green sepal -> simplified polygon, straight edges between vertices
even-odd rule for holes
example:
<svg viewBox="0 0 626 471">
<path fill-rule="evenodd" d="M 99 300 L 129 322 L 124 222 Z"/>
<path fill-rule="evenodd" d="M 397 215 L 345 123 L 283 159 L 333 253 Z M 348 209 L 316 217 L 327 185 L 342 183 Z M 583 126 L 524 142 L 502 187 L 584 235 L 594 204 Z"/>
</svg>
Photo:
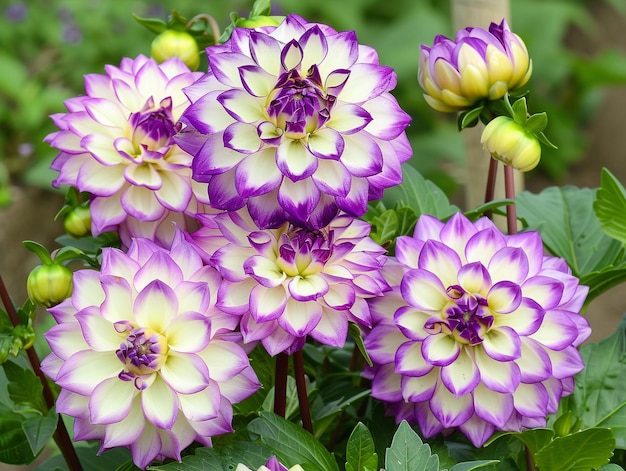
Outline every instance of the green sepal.
<svg viewBox="0 0 626 471">
<path fill-rule="evenodd" d="M 547 138 L 543 132 L 540 132 L 535 134 L 535 135 L 540 142 L 550 148 L 554 149 L 558 149 L 558 147 L 554 144 Z"/>
<path fill-rule="evenodd" d="M 520 98 L 513 103 L 511 107 L 513 115 L 512 116 L 515 122 L 525 127 L 528 117 L 528 113 L 527 106 L 525 98 Z"/>
<path fill-rule="evenodd" d="M 235 27 L 237 20 L 240 18 L 238 14 L 233 11 L 230 15 L 231 23 L 224 29 L 217 42 L 218 44 L 222 44 L 229 40 L 233 30 Z"/>
<path fill-rule="evenodd" d="M 49 265 L 54 263 L 51 256 L 50 252 L 42 245 L 34 241 L 27 240 L 22 242 L 25 248 L 34 253 L 38 256 L 43 264 L 47 264 Z"/>
<path fill-rule="evenodd" d="M 167 29 L 167 23 L 161 19 L 155 18 L 144 18 L 140 17 L 133 13 L 133 18 L 140 24 L 156 34 L 160 34 Z"/>
<path fill-rule="evenodd" d="M 469 127 L 474 127 L 478 122 L 482 112 L 485 108 L 483 104 L 472 109 L 460 113 L 457 119 L 457 127 L 459 131 Z"/>
<path fill-rule="evenodd" d="M 271 12 L 271 0 L 255 0 L 250 13 L 249 17 L 262 16 L 269 16 Z"/>
<path fill-rule="evenodd" d="M 177 31 L 187 31 L 187 26 L 188 20 L 184 17 L 179 14 L 177 10 L 172 10 L 170 15 L 168 16 L 167 29 L 171 29 Z"/>
<path fill-rule="evenodd" d="M 484 213 L 498 209 L 502 207 L 510 205 L 515 204 L 515 199 L 499 199 L 497 200 L 493 200 L 487 203 L 482 204 L 470 210 L 463 213 L 466 217 L 472 221 L 475 221 L 484 215 Z M 451 216 L 445 218 L 446 222 Z"/>
<path fill-rule="evenodd" d="M 524 126 L 527 131 L 536 134 L 543 131 L 546 127 L 548 123 L 547 113 L 544 112 L 534 114 L 528 118 Z"/>
<path fill-rule="evenodd" d="M 349 322 L 349 328 L 348 330 L 349 334 L 353 339 L 357 347 L 363 356 L 368 365 L 371 367 L 374 365 L 365 347 L 361 331 L 359 327 L 353 322 Z"/>
</svg>

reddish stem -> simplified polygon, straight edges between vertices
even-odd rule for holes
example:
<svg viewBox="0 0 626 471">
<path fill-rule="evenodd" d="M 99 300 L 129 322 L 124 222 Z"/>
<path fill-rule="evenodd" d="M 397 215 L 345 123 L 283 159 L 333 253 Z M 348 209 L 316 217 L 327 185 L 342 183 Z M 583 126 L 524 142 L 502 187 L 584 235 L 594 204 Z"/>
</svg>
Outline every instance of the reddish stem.
<svg viewBox="0 0 626 471">
<path fill-rule="evenodd" d="M 504 169 L 505 191 L 505 197 L 508 199 L 515 199 L 515 193 L 514 170 L 511 166 L 505 164 Z M 506 206 L 507 224 L 508 234 L 515 234 L 519 231 L 517 229 L 516 204 L 510 204 Z"/>
<path fill-rule="evenodd" d="M 287 384 L 288 368 L 288 355 L 284 353 L 279 353 L 276 357 L 275 379 L 274 392 L 274 412 L 285 419 L 286 407 Z"/>
<path fill-rule="evenodd" d="M 497 177 L 498 161 L 492 157 L 490 161 L 486 186 L 485 197 L 485 203 L 488 203 L 494 200 L 495 193 L 496 177 Z M 492 217 L 492 211 L 490 210 L 485 212 L 485 216 L 491 219 Z"/>
<path fill-rule="evenodd" d="M 59 414 L 58 419 L 57 427 L 54 433 L 53 437 L 63 456 L 67 464 L 70 471 L 82 471 L 82 467 L 79 460 L 61 416 Z M 34 372 L 39 379 L 43 389 L 43 395 L 47 408 L 51 409 L 55 404 L 54 396 L 48 384 L 47 379 L 40 367 L 40 361 L 33 347 L 26 349 L 27 358 Z M 0 297 L 12 323 L 16 327 L 21 324 L 19 317 L 7 289 L 1 276 L 0 277 Z"/>
<path fill-rule="evenodd" d="M 313 435 L 313 429 L 309 403 L 307 394 L 305 377 L 303 355 L 302 350 L 299 350 L 293 354 L 294 370 L 301 418 L 303 423 L 303 428 Z"/>
</svg>

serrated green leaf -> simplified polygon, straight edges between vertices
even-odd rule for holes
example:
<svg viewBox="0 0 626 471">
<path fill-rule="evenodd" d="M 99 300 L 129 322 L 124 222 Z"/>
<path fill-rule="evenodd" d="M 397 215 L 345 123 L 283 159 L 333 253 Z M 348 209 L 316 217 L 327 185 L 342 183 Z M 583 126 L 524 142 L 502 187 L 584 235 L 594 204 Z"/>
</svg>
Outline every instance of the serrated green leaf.
<svg viewBox="0 0 626 471">
<path fill-rule="evenodd" d="M 378 216 L 374 217 L 370 222 L 372 225 L 372 231 L 370 235 L 378 244 L 383 244 L 394 239 L 398 229 L 398 219 L 395 210 L 391 209 L 388 209 Z"/>
<path fill-rule="evenodd" d="M 385 462 L 386 471 L 439 471 L 439 463 L 438 456 L 431 454 L 430 446 L 424 443 L 404 419 L 400 424 L 392 440 L 391 447 L 386 449 Z"/>
<path fill-rule="evenodd" d="M 444 218 L 449 216 L 458 211 L 458 208 L 450 203 L 444 192 L 434 184 L 426 179 L 414 168 L 410 165 L 403 165 L 403 182 L 399 185 L 386 190 L 383 200 L 388 207 L 392 207 L 398 202 L 413 209 L 418 217 L 423 214 L 430 214 L 438 218 Z"/>
<path fill-rule="evenodd" d="M 368 428 L 363 423 L 359 422 L 353 430 L 348 440 L 346 451 L 346 471 L 376 471 L 378 464 L 378 457 L 375 451 L 375 445 L 371 434 Z"/>
<path fill-rule="evenodd" d="M 208 448 L 204 447 L 194 450 L 194 454 L 183 457 L 182 463 L 169 463 L 164 465 L 150 466 L 149 470 L 178 471 L 232 471 L 240 463 L 245 465 L 252 469 L 256 469 L 263 465 L 273 453 L 270 449 L 259 443 L 245 442 L 237 442 L 233 448 L 226 447 L 222 448 Z"/>
<path fill-rule="evenodd" d="M 360 328 L 355 323 L 349 322 L 349 328 L 348 332 L 350 336 L 351 336 L 360 352 L 363 356 L 365 360 L 370 367 L 374 365 L 365 347 L 364 342 Z"/>
<path fill-rule="evenodd" d="M 39 379 L 32 370 L 23 368 L 10 360 L 2 364 L 5 374 L 9 382 L 7 388 L 10 398 L 16 406 L 41 412 L 43 414 L 47 413 L 48 409 L 43 398 L 43 388 Z"/>
<path fill-rule="evenodd" d="M 626 191 L 623 186 L 615 176 L 608 169 L 603 168 L 601 174 L 601 184 L 597 191 L 595 200 L 593 203 L 593 208 L 596 216 L 600 222 L 603 232 L 613 238 L 620 241 L 622 244 L 626 244 Z"/>
<path fill-rule="evenodd" d="M 615 447 L 615 441 L 611 430 L 607 428 L 591 428 L 563 437 L 559 437 L 535 454 L 535 463 L 538 469 L 549 471 L 587 471 L 598 468 L 608 463 Z"/>
<path fill-rule="evenodd" d="M 567 186 L 563 187 L 550 187 L 537 194 L 523 192 L 517 196 L 517 215 L 526 222 L 530 229 L 538 230 L 547 249 L 553 254 L 566 260 L 574 275 L 580 277 L 592 272 L 602 270 L 619 265 L 624 262 L 624 252 L 621 243 L 604 234 L 599 221 L 593 212 L 592 203 L 595 198 L 595 191 L 591 189 Z"/>
<path fill-rule="evenodd" d="M 287 421 L 275 414 L 267 412 L 261 412 L 259 418 L 252 420 L 248 426 L 249 433 L 259 437 L 262 443 L 269 447 L 281 462 L 289 467 L 300 463 L 306 471 L 339 471 L 338 466 L 332 454 L 318 441 L 309 433 L 297 425 Z"/>
<path fill-rule="evenodd" d="M 56 429 L 58 423 L 59 417 L 54 408 L 44 415 L 31 417 L 22 423 L 22 428 L 31 448 L 33 455 L 38 455 L 43 448 L 51 439 Z"/>
<path fill-rule="evenodd" d="M 495 464 L 499 463 L 499 460 L 480 460 L 476 461 L 466 462 L 459 463 L 451 467 L 449 471 L 469 471 L 486 467 Z"/>
</svg>

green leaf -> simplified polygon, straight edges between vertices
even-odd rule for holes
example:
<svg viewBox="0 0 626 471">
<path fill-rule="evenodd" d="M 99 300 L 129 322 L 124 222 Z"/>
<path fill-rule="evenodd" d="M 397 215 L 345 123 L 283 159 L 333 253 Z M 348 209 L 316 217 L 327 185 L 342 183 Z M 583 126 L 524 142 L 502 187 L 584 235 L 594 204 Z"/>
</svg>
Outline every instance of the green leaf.
<svg viewBox="0 0 626 471">
<path fill-rule="evenodd" d="M 139 23 L 145 27 L 149 30 L 156 34 L 160 34 L 167 29 L 167 23 L 161 19 L 153 18 L 143 18 L 133 14 L 133 18 Z"/>
<path fill-rule="evenodd" d="M 429 444 L 424 444 L 415 431 L 403 420 L 400 424 L 392 440 L 391 447 L 387 449 L 385 460 L 386 471 L 439 471 L 439 460 L 437 455 L 432 455 Z"/>
<path fill-rule="evenodd" d="M 372 225 L 372 230 L 370 235 L 377 243 L 381 245 L 394 239 L 398 229 L 398 217 L 394 209 L 388 209 L 378 216 L 375 216 L 370 222 Z"/>
<path fill-rule="evenodd" d="M 270 15 L 271 11 L 271 0 L 255 0 L 250 13 L 249 17 L 260 16 L 265 16 Z"/>
<path fill-rule="evenodd" d="M 455 465 L 451 467 L 449 471 L 469 471 L 481 468 L 495 464 L 499 463 L 499 460 L 476 460 L 478 461 L 463 462 Z"/>
<path fill-rule="evenodd" d="M 416 211 L 412 208 L 407 206 L 401 206 L 394 208 L 398 219 L 398 223 L 397 236 L 408 235 L 412 235 L 414 231 L 415 226 L 417 219 Z"/>
<path fill-rule="evenodd" d="M 33 454 L 27 438 L 22 428 L 22 421 L 24 420 L 22 416 L 14 412 L 6 406 L 0 403 L 0 462 L 10 464 L 21 465 L 30 463 L 35 459 L 35 455 Z"/>
<path fill-rule="evenodd" d="M 43 397 L 43 387 L 38 377 L 34 374 L 32 370 L 23 368 L 10 360 L 2 364 L 5 374 L 9 382 L 7 388 L 10 398 L 17 407 L 32 411 L 37 411 L 43 414 L 47 414 L 48 410 Z"/>
<path fill-rule="evenodd" d="M 543 131 L 546 127 L 548 123 L 547 113 L 543 112 L 539 113 L 533 115 L 529 117 L 524 126 L 525 130 L 532 133 L 538 133 Z"/>
<path fill-rule="evenodd" d="M 521 98 L 517 100 L 512 104 L 513 117 L 514 121 L 523 126 L 525 126 L 527 119 L 527 106 L 525 98 Z"/>
<path fill-rule="evenodd" d="M 487 203 L 482 204 L 470 210 L 463 213 L 469 220 L 475 221 L 484 215 L 485 212 L 494 210 L 511 204 L 515 204 L 515 200 L 511 199 L 500 199 L 496 200 L 493 200 Z"/>
<path fill-rule="evenodd" d="M 602 427 L 609 427 L 613 432 L 616 443 L 616 448 L 626 450 L 626 401 L 620 406 L 607 416 L 598 422 L 595 426 Z"/>
<path fill-rule="evenodd" d="M 354 323 L 350 322 L 349 325 L 349 331 L 348 331 L 350 335 L 353 339 L 357 347 L 367 363 L 370 367 L 374 365 L 365 347 L 361 331 L 359 327 Z"/>
<path fill-rule="evenodd" d="M 27 240 L 22 242 L 25 248 L 34 253 L 40 258 L 41 262 L 45 264 L 49 264 L 53 263 L 52 258 L 48 250 L 42 245 L 34 241 Z"/>
<path fill-rule="evenodd" d="M 449 216 L 458 211 L 458 208 L 450 203 L 444 192 L 434 184 L 426 179 L 414 168 L 410 165 L 403 165 L 403 182 L 399 185 L 386 190 L 383 202 L 391 202 L 387 207 L 392 207 L 398 202 L 413 209 L 418 217 L 423 214 L 430 214 L 438 218 L 444 218 Z"/>
<path fill-rule="evenodd" d="M 615 440 L 610 429 L 606 428 L 591 428 L 563 437 L 556 438 L 548 445 L 535 454 L 535 463 L 538 469 L 549 471 L 587 471 L 598 468 L 608 463 L 615 447 Z"/>
<path fill-rule="evenodd" d="M 310 434 L 299 426 L 287 421 L 275 414 L 267 412 L 261 412 L 260 417 L 250 422 L 248 428 L 249 434 L 258 436 L 263 444 L 267 445 L 276 455 L 279 460 L 288 467 L 299 464 L 307 471 L 340 471 L 332 454 L 318 441 Z"/>
<path fill-rule="evenodd" d="M 596 198 L 593 204 L 593 208 L 596 216 L 600 222 L 603 232 L 613 238 L 619 240 L 622 244 L 626 244 L 626 191 L 623 186 L 615 176 L 608 169 L 603 168 L 601 174 L 601 184 L 597 191 Z"/>
<path fill-rule="evenodd" d="M 352 432 L 348 440 L 346 451 L 346 471 L 376 471 L 378 464 L 378 457 L 375 451 L 375 445 L 371 434 L 368 428 L 363 423 L 359 422 Z"/>
<path fill-rule="evenodd" d="M 457 121 L 457 126 L 459 131 L 460 131 L 468 127 L 472 127 L 476 125 L 481 114 L 484 109 L 483 105 L 477 107 L 467 111 L 460 114 Z"/>
<path fill-rule="evenodd" d="M 624 468 L 614 463 L 610 463 L 601 467 L 598 471 L 624 471 Z"/>
<path fill-rule="evenodd" d="M 626 282 L 626 265 L 623 264 L 618 267 L 611 267 L 605 268 L 599 271 L 595 271 L 584 275 L 580 277 L 580 284 L 588 286 L 590 288 L 587 296 L 586 303 L 587 304 L 601 294 L 622 283 Z"/>
<path fill-rule="evenodd" d="M 517 215 L 524 220 L 530 229 L 538 230 L 547 249 L 556 256 L 565 258 L 574 275 L 580 277 L 592 272 L 606 269 L 621 264 L 624 260 L 624 252 L 620 243 L 604 234 L 599 221 L 593 212 L 592 206 L 596 191 L 586 188 L 581 189 L 571 186 L 550 187 L 537 194 L 523 192 L 517 196 Z"/>
<path fill-rule="evenodd" d="M 52 408 L 47 414 L 40 416 L 35 416 L 22 423 L 22 428 L 31 448 L 33 455 L 38 455 L 39 453 L 49 441 L 52 437 L 56 429 L 58 423 L 59 417 L 54 408 Z"/>
<path fill-rule="evenodd" d="M 550 429 L 541 428 L 540 428 L 523 431 L 525 432 L 504 433 L 499 436 L 507 435 L 515 437 L 524 443 L 533 454 L 536 453 L 551 442 L 554 436 L 554 431 Z"/>
</svg>

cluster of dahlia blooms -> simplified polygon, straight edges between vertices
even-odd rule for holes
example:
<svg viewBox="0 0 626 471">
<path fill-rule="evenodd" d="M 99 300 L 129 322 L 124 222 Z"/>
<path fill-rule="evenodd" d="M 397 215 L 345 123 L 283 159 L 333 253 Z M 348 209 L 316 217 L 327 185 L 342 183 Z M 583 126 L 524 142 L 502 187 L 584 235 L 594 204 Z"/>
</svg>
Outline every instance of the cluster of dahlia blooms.
<svg viewBox="0 0 626 471">
<path fill-rule="evenodd" d="M 393 290 L 371 302 L 375 325 L 364 342 L 375 366 L 366 373 L 372 380 L 372 395 L 386 402 L 398 421 L 405 419 L 418 422 L 423 435 L 430 438 L 440 432 L 458 428 L 478 447 L 496 430 L 520 431 L 525 428 L 545 427 L 547 415 L 556 412 L 560 397 L 573 392 L 573 378 L 584 366 L 577 348 L 590 334 L 588 323 L 580 314 L 588 289 L 580 285 L 563 260 L 544 255 L 541 238 L 535 231 L 505 236 L 487 217 L 472 223 L 458 212 L 446 224 L 426 214 L 419 219 L 413 237 L 404 236 L 397 239 L 396 259 L 388 261 L 383 270 Z"/>
<path fill-rule="evenodd" d="M 555 411 L 560 397 L 572 391 L 573 375 L 583 367 L 576 348 L 589 334 L 585 321 L 578 314 L 586 293 L 561 260 L 544 257 L 540 237 L 534 233 L 506 236 L 485 218 L 474 224 L 457 214 L 446 225 L 426 215 L 419 220 L 414 238 L 400 237 L 395 260 L 369 237 L 370 225 L 358 219 L 384 190 L 401 182 L 401 165 L 412 155 L 405 132 L 410 119 L 389 92 L 397 82 L 393 70 L 379 64 L 375 50 L 358 44 L 354 32 L 339 32 L 290 14 L 277 26 L 235 28 L 228 42 L 207 48 L 208 72 L 192 72 L 176 57 L 159 64 L 143 55 L 106 68 L 106 75 L 88 75 L 85 80 L 87 95 L 66 101 L 68 112 L 52 117 L 59 130 L 46 138 L 60 153 L 51 167 L 59 173 L 54 185 L 71 185 L 91 195 L 92 234 L 117 231 L 123 248 L 103 248 L 101 270 L 77 270 L 71 297 L 49 310 L 58 324 L 45 335 L 53 352 L 43 361 L 43 369 L 61 388 L 56 410 L 74 418 L 75 440 L 100 439 L 102 450 L 122 446 L 130 448 L 135 463 L 144 469 L 154 460 L 181 459 L 181 451 L 194 441 L 210 447 L 212 437 L 232 430 L 232 404 L 250 396 L 260 385 L 245 353 L 259 343 L 272 355 L 298 352 L 308 339 L 336 348 L 345 345 L 349 322 L 360 326 L 375 365 L 366 372 L 372 380 L 372 396 L 387 402 L 397 418 L 417 421 L 426 436 L 457 427 L 479 446 L 495 430 L 513 430 L 545 424 L 545 415 Z M 450 63 L 435 59 L 435 49 L 452 50 L 443 43 L 429 52 L 433 70 L 420 77 L 433 94 L 441 89 L 442 104 L 458 91 L 454 77 L 470 74 L 462 66 L 478 61 L 473 74 L 488 76 L 493 83 L 483 94 L 499 93 L 501 81 L 510 87 L 522 85 L 528 73 L 520 45 L 504 24 L 488 32 L 468 29 L 460 46 Z M 286 470 L 274 457 L 261 470 Z M 443 68 L 447 83 L 430 76 Z"/>
</svg>

